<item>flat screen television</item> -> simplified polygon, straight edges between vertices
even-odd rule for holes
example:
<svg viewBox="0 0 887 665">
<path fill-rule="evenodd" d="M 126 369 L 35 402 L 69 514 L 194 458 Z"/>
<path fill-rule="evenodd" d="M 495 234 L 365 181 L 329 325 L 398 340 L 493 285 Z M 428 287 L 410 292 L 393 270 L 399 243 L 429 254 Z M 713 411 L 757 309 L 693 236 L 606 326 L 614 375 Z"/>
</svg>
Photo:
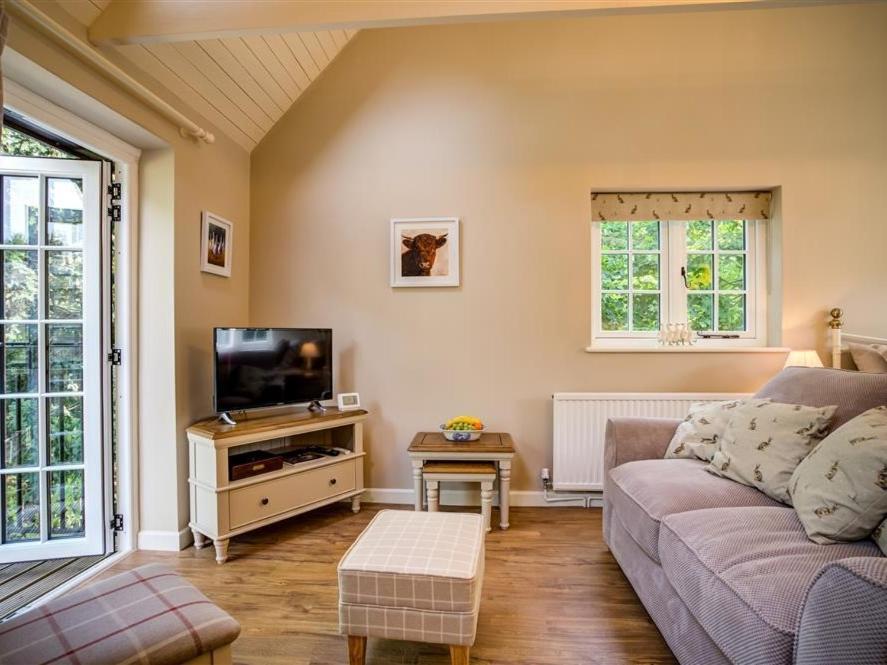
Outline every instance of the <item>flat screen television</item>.
<svg viewBox="0 0 887 665">
<path fill-rule="evenodd" d="M 276 406 L 319 402 L 333 397 L 332 329 L 315 328 L 214 328 L 214 402 L 216 413 L 222 413 Z"/>
</svg>

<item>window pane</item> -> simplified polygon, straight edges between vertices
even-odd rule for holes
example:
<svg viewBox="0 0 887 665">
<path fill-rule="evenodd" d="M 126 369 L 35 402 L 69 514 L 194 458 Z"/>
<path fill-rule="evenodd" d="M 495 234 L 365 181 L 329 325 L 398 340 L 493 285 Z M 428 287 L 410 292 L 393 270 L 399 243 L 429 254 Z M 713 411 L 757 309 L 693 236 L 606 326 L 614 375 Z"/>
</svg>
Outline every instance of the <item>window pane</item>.
<svg viewBox="0 0 887 665">
<path fill-rule="evenodd" d="M 2 462 L 5 469 L 31 466 L 35 466 L 39 463 L 38 452 L 38 402 L 36 398 L 25 398 L 23 399 L 8 399 L 0 400 L 0 427 L 2 427 L 2 443 L 3 449 Z"/>
<path fill-rule="evenodd" d="M 718 288 L 722 290 L 745 290 L 745 256 L 740 254 L 732 254 L 730 255 L 719 255 L 718 260 Z"/>
<path fill-rule="evenodd" d="M 83 238 L 83 203 L 82 180 L 78 179 L 58 178 L 47 178 L 47 187 L 48 204 L 47 213 L 47 245 L 82 246 Z"/>
<path fill-rule="evenodd" d="M 601 275 L 602 289 L 607 290 L 628 290 L 628 254 L 605 254 L 601 256 Z"/>
<path fill-rule="evenodd" d="M 47 283 L 48 295 L 47 317 L 53 319 L 61 319 L 82 318 L 82 253 L 78 251 L 48 251 L 47 256 L 47 265 L 48 279 Z"/>
<path fill-rule="evenodd" d="M 655 221 L 647 222 L 634 222 L 631 224 L 632 242 L 632 248 L 636 250 L 655 250 L 659 249 L 659 222 Z"/>
<path fill-rule="evenodd" d="M 7 250 L 2 252 L 3 256 L 3 318 L 12 319 L 37 319 L 38 301 L 38 261 L 37 250 Z"/>
<path fill-rule="evenodd" d="M 746 307 L 745 303 L 746 299 L 744 295 L 719 295 L 718 306 L 718 328 L 722 331 L 744 331 L 746 327 Z"/>
<path fill-rule="evenodd" d="M 3 381 L 0 391 L 7 394 L 36 392 L 38 388 L 38 330 L 36 324 L 8 324 L 0 327 L 2 331 L 2 347 Z"/>
<path fill-rule="evenodd" d="M 633 296 L 633 329 L 639 331 L 658 331 L 660 328 L 659 311 L 659 294 L 638 294 Z"/>
<path fill-rule="evenodd" d="M 713 295 L 709 294 L 689 294 L 687 297 L 688 319 L 690 328 L 695 331 L 713 331 Z"/>
<path fill-rule="evenodd" d="M 48 407 L 49 435 L 49 461 L 51 465 L 78 463 L 83 462 L 83 410 L 81 397 L 47 397 Z"/>
<path fill-rule="evenodd" d="M 712 290 L 712 254 L 694 254 L 687 257 L 687 280 L 690 290 Z"/>
<path fill-rule="evenodd" d="M 40 536 L 39 519 L 39 482 L 37 473 L 7 474 L 2 480 L 3 502 L 3 542 L 16 542 L 38 540 Z"/>
<path fill-rule="evenodd" d="M 628 247 L 628 222 L 601 222 L 601 237 L 602 249 L 607 250 L 626 250 Z"/>
<path fill-rule="evenodd" d="M 658 290 L 660 282 L 659 273 L 659 254 L 637 254 L 632 256 L 633 267 L 632 280 L 632 288 L 640 290 Z"/>
<path fill-rule="evenodd" d="M 745 250 L 745 222 L 741 220 L 730 220 L 728 221 L 717 221 L 717 227 L 718 247 L 722 250 Z"/>
<path fill-rule="evenodd" d="M 712 223 L 709 221 L 692 221 L 687 223 L 686 244 L 688 250 L 711 250 L 713 246 L 712 243 Z"/>
<path fill-rule="evenodd" d="M 83 369 L 82 352 L 82 330 L 80 325 L 68 325 L 48 324 L 47 329 L 47 357 L 48 365 L 47 388 L 48 392 L 77 392 L 82 390 L 82 373 Z"/>
<path fill-rule="evenodd" d="M 602 329 L 608 331 L 628 331 L 628 296 L 625 294 L 603 294 L 601 298 L 602 308 Z"/>
<path fill-rule="evenodd" d="M 3 180 L 3 208 L 2 243 L 19 245 L 24 244 L 36 245 L 38 241 L 39 193 L 39 183 L 38 178 L 5 176 Z"/>
<path fill-rule="evenodd" d="M 83 470 L 52 471 L 49 475 L 50 513 L 50 538 L 81 537 L 85 536 L 84 518 Z"/>
</svg>

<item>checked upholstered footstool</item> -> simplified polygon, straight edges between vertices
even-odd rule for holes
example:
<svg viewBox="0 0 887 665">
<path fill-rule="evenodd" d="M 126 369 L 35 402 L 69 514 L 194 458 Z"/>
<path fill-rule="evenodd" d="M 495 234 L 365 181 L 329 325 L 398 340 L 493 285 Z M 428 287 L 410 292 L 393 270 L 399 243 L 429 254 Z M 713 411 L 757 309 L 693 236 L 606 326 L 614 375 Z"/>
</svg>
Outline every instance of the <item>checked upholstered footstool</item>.
<svg viewBox="0 0 887 665">
<path fill-rule="evenodd" d="M 340 632 L 348 636 L 350 665 L 364 665 L 367 637 L 374 637 L 449 645 L 452 665 L 468 665 L 469 650 L 475 639 L 484 569 L 485 526 L 482 516 L 473 514 L 385 510 L 378 513 L 345 554 L 338 566 Z"/>
</svg>

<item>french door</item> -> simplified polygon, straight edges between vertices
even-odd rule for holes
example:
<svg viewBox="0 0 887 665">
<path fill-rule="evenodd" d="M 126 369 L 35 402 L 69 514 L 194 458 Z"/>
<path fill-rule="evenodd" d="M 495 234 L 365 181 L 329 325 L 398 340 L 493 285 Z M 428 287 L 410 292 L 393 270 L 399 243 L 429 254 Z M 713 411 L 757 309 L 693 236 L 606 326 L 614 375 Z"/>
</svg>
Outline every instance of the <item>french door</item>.
<svg viewBox="0 0 887 665">
<path fill-rule="evenodd" d="M 0 562 L 67 557 L 104 553 L 106 537 L 103 388 L 103 376 L 107 375 L 103 357 L 102 254 L 104 182 L 103 163 L 95 161 L 12 157 L 0 157 L 0 198 L 3 212 L 0 227 Z"/>
</svg>

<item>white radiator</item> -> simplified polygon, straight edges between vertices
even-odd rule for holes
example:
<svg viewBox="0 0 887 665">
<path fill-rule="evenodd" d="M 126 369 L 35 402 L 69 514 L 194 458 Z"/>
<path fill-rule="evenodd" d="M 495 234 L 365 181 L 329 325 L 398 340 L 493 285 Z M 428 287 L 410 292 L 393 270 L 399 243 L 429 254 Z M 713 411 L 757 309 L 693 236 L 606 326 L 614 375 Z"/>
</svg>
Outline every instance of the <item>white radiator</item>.
<svg viewBox="0 0 887 665">
<path fill-rule="evenodd" d="M 603 490 L 604 437 L 607 420 L 616 417 L 640 417 L 685 418 L 691 402 L 724 400 L 747 397 L 747 394 L 702 393 L 555 393 L 553 397 L 553 485 L 555 490 L 589 491 L 599 491 Z"/>
</svg>

